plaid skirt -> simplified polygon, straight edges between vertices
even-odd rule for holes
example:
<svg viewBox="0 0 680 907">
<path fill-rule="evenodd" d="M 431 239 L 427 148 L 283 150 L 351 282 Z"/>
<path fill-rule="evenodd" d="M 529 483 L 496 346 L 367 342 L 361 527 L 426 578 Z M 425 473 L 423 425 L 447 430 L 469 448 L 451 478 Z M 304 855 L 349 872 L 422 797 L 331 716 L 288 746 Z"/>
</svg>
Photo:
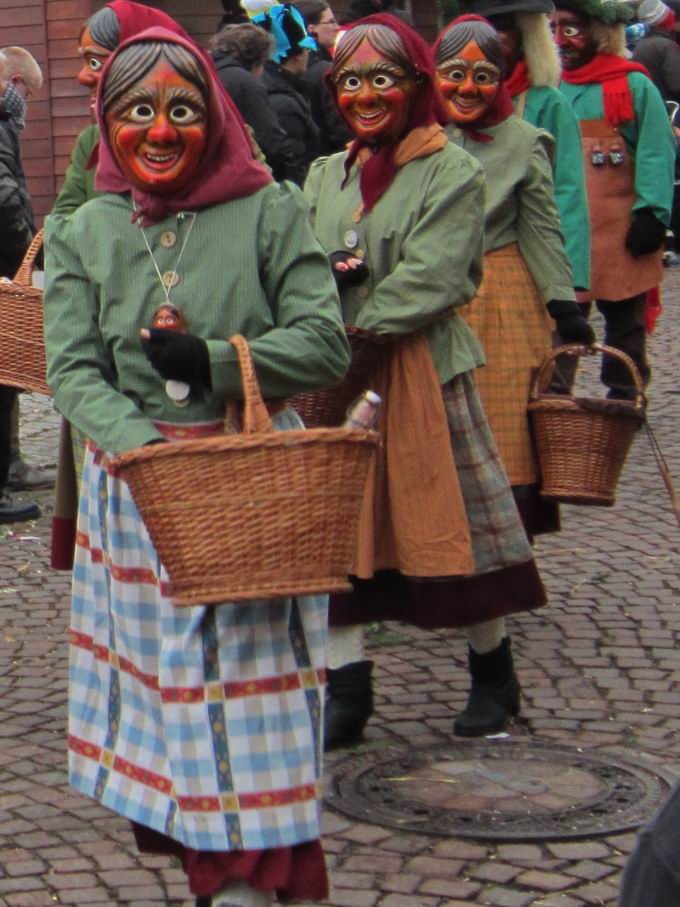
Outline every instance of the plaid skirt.
<svg viewBox="0 0 680 907">
<path fill-rule="evenodd" d="M 479 339 L 485 350 L 487 365 L 474 373 L 477 387 L 511 485 L 525 485 L 538 483 L 540 476 L 527 409 L 531 384 L 538 368 L 552 347 L 552 322 L 517 245 L 512 244 L 485 254 L 484 260 L 484 277 L 477 297 L 468 305 L 459 310 Z"/>
<path fill-rule="evenodd" d="M 108 473 L 106 454 L 88 448 L 84 466 L 79 511 L 70 639 L 69 713 L 69 773 L 72 786 L 116 812 L 198 851 L 239 851 L 290 846 L 319 838 L 319 787 L 321 772 L 322 691 L 327 613 L 326 596 L 174 608 L 167 594 L 167 577 L 125 483 Z M 278 429 L 300 427 L 299 419 L 289 410 L 274 417 Z"/>
<path fill-rule="evenodd" d="M 398 620 L 429 628 L 467 626 L 505 615 L 538 608 L 546 602 L 545 591 L 534 562 L 532 551 L 471 374 L 463 372 L 442 388 L 453 454 L 470 529 L 475 571 L 473 575 L 429 578 L 409 577 L 392 570 L 379 571 L 369 580 L 352 578 L 353 592 L 331 596 L 330 625 L 337 626 L 384 620 Z"/>
</svg>

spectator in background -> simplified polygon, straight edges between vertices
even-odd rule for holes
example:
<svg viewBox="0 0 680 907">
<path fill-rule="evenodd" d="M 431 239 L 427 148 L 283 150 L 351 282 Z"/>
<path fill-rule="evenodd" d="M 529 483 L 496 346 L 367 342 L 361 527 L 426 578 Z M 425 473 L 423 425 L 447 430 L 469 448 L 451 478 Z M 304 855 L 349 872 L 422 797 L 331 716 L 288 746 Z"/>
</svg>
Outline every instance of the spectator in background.
<svg viewBox="0 0 680 907">
<path fill-rule="evenodd" d="M 246 23 L 250 21 L 247 14 L 241 5 L 239 0 L 221 0 L 225 13 L 219 23 L 218 30 L 227 25 L 234 25 Z"/>
<path fill-rule="evenodd" d="M 403 10 L 394 8 L 394 0 L 352 0 L 349 6 L 348 12 L 342 18 L 342 24 L 347 24 L 370 15 L 378 13 L 386 13 L 401 19 L 411 25 L 413 24 L 410 14 Z"/>
<path fill-rule="evenodd" d="M 288 177 L 301 186 L 311 163 L 319 154 L 319 131 L 312 116 L 308 93 L 308 84 L 305 77 L 310 51 L 316 48 L 315 40 L 307 34 L 302 17 L 296 8 L 287 5 L 276 5 L 269 10 L 254 17 L 252 22 L 272 34 L 275 44 L 270 60 L 266 63 L 262 81 L 280 125 L 290 139 L 294 154 L 294 170 Z"/>
<path fill-rule="evenodd" d="M 632 59 L 646 67 L 652 80 L 659 90 L 664 100 L 680 101 L 680 48 L 677 43 L 678 27 L 675 12 L 661 0 L 643 0 L 638 10 L 638 17 L 648 28 L 648 33 L 636 44 Z"/>
<path fill-rule="evenodd" d="M 352 136 L 339 114 L 328 89 L 325 77 L 331 66 L 333 48 L 339 31 L 339 27 L 332 9 L 325 0 L 301 0 L 293 4 L 302 15 L 308 32 L 316 41 L 317 49 L 310 53 L 306 76 L 310 87 L 310 101 L 313 118 L 320 131 L 320 154 L 327 155 L 343 150 Z"/>
<path fill-rule="evenodd" d="M 13 278 L 35 233 L 33 212 L 21 159 L 19 135 L 24 126 L 27 104 L 42 86 L 43 77 L 37 62 L 28 51 L 19 47 L 8 47 L 0 51 L 0 277 Z M 18 392 L 14 387 L 0 386 L 0 524 L 39 518 L 41 512 L 34 501 L 19 502 L 5 491 L 10 466 L 12 425 L 12 412 Z"/>
<path fill-rule="evenodd" d="M 297 146 L 281 127 L 269 99 L 267 92 L 260 79 L 274 46 L 274 38 L 261 28 L 250 24 L 226 25 L 213 39 L 213 57 L 220 80 L 234 102 L 246 123 L 251 127 L 256 141 L 263 153 L 276 181 L 294 179 L 297 174 Z"/>
</svg>

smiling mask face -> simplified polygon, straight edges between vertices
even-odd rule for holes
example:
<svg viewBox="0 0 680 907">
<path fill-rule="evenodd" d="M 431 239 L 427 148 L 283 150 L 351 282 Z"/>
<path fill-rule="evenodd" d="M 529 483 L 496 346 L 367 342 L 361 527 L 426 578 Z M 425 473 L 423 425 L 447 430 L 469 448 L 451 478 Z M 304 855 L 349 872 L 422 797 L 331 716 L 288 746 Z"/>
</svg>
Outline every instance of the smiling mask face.
<svg viewBox="0 0 680 907">
<path fill-rule="evenodd" d="M 185 187 L 198 167 L 206 144 L 207 116 L 205 101 L 195 85 L 186 79 L 166 61 L 161 60 L 123 94 L 106 114 L 106 120 L 112 152 L 123 174 L 133 186 L 144 191 L 159 194 L 175 192 Z"/>
<path fill-rule="evenodd" d="M 437 63 L 437 84 L 452 120 L 463 125 L 475 122 L 485 114 L 497 96 L 500 83 L 501 73 L 498 67 L 490 61 L 475 41 L 471 41 L 451 58 Z"/>
<path fill-rule="evenodd" d="M 371 144 L 381 144 L 400 139 L 408 129 L 417 91 L 417 80 L 365 40 L 333 75 L 340 110 L 349 127 L 357 137 Z"/>
</svg>

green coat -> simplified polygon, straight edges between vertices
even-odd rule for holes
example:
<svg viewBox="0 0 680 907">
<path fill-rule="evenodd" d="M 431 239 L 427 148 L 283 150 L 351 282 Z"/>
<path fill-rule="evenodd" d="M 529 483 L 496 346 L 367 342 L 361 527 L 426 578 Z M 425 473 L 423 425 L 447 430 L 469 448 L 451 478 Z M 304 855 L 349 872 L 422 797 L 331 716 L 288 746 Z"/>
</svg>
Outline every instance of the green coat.
<svg viewBox="0 0 680 907">
<path fill-rule="evenodd" d="M 91 199 L 99 195 L 94 186 L 95 168 L 88 170 L 87 166 L 93 150 L 99 141 L 99 128 L 96 124 L 92 124 L 83 130 L 79 135 L 71 155 L 70 165 L 67 170 L 64 183 L 57 197 L 51 213 L 69 214 Z"/>
<path fill-rule="evenodd" d="M 349 349 L 342 323 L 335 286 L 326 257 L 311 233 L 307 206 L 299 190 L 290 184 L 270 184 L 250 196 L 202 210 L 197 216 L 180 265 L 176 262 L 192 219 L 180 214 L 144 230 L 161 272 L 176 270 L 181 280 L 171 291 L 171 301 L 182 309 L 191 332 L 208 340 L 213 391 L 192 390 L 190 405 L 179 409 L 166 396 L 163 379 L 149 364 L 140 344 L 139 330 L 151 324 L 152 314 L 165 297 L 140 228 L 131 222 L 132 209 L 129 195 L 106 194 L 83 205 L 71 215 L 51 215 L 46 222 L 45 329 L 49 380 L 57 407 L 67 419 L 105 450 L 118 453 L 162 437 L 152 421 L 183 423 L 221 419 L 226 400 L 242 398 L 237 354 L 226 338 L 241 332 L 248 338 L 264 398 L 282 398 L 339 381 L 349 365 Z"/>
<path fill-rule="evenodd" d="M 363 251 L 370 275 L 363 285 L 346 289 L 341 293 L 342 311 L 346 323 L 381 333 L 403 335 L 425 329 L 441 384 L 484 363 L 480 344 L 462 318 L 456 314 L 444 315 L 453 307 L 461 306 L 473 299 L 482 276 L 483 178 L 481 168 L 469 155 L 448 144 L 441 152 L 413 160 L 399 169 L 388 189 L 370 212 L 353 218 L 361 203 L 358 167 L 353 166 L 346 186 L 341 190 L 346 152 L 317 159 L 312 165 L 305 186 L 305 194 L 311 206 L 314 230 L 323 248 L 329 253 L 338 250 Z"/>
<path fill-rule="evenodd" d="M 588 288 L 590 279 L 590 228 L 580 132 L 577 119 L 563 95 L 554 87 L 531 87 L 526 93 L 522 118 L 535 127 L 546 131 L 554 137 L 553 167 L 555 199 L 560 216 L 566 251 L 572 267 L 574 286 L 583 289 Z M 519 96 L 512 99 L 516 104 Z"/>
<path fill-rule="evenodd" d="M 635 165 L 634 180 L 634 190 L 636 199 L 632 210 L 650 208 L 658 219 L 668 226 L 670 220 L 674 185 L 675 141 L 666 110 L 659 91 L 649 78 L 640 73 L 634 72 L 627 75 L 627 81 L 633 97 L 635 120 L 622 126 L 620 131 Z M 604 115 L 602 88 L 600 84 L 573 85 L 563 81 L 560 85 L 560 90 L 567 99 L 579 120 L 602 119 Z"/>
<path fill-rule="evenodd" d="M 540 296 L 546 303 L 553 299 L 574 300 L 574 294 L 571 267 L 566 255 L 559 217 L 555 202 L 550 154 L 554 145 L 552 137 L 515 116 L 511 116 L 498 125 L 484 130 L 485 134 L 494 137 L 492 142 L 476 141 L 452 123 L 445 129 L 450 140 L 470 153 L 483 165 L 486 176 L 486 193 L 484 239 L 486 252 L 517 242 Z"/>
</svg>

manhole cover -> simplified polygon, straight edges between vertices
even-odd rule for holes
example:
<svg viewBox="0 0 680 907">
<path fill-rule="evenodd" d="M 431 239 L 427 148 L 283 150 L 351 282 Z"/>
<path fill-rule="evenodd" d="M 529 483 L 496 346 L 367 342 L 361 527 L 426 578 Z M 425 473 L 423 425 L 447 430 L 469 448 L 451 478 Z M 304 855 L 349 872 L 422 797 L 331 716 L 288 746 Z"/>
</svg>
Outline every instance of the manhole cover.
<svg viewBox="0 0 680 907">
<path fill-rule="evenodd" d="M 674 778 L 660 769 L 629 763 L 618 757 L 532 741 L 499 740 L 459 741 L 418 749 L 391 745 L 354 754 L 334 765 L 326 802 L 332 808 L 361 821 L 424 834 L 481 839 L 535 841 L 600 836 L 629 831 L 645 823 L 668 796 Z"/>
</svg>

